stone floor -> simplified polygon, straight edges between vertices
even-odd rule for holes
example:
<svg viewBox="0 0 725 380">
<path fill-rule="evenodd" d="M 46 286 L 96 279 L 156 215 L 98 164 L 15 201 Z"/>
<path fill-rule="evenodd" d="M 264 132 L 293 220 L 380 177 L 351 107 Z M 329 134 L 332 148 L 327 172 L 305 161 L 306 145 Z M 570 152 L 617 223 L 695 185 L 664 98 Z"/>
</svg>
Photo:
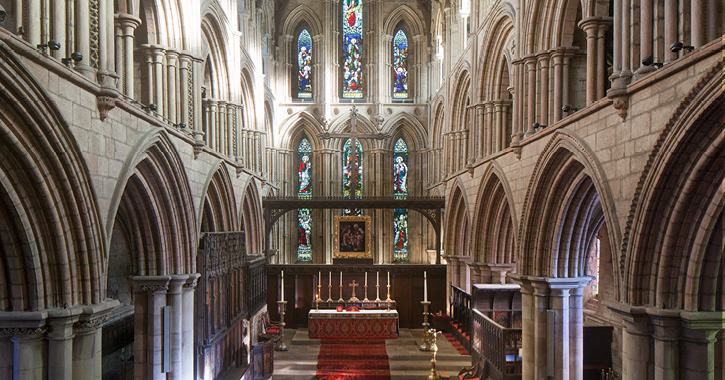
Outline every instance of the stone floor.
<svg viewBox="0 0 725 380">
<path fill-rule="evenodd" d="M 303 380 L 314 379 L 316 374 L 316 367 L 320 344 L 318 339 L 309 339 L 307 329 L 298 329 L 296 330 L 285 330 L 285 341 L 290 349 L 285 352 L 275 351 L 275 364 L 273 380 Z M 399 338 L 386 340 L 386 349 L 389 356 L 391 379 L 425 379 L 430 372 L 430 365 L 431 353 L 417 350 L 417 345 L 421 343 L 423 329 L 400 329 Z M 441 335 L 438 340 L 437 369 L 442 379 L 447 379 L 451 375 L 454 379 L 462 367 L 471 367 L 471 357 L 462 355 Z"/>
</svg>

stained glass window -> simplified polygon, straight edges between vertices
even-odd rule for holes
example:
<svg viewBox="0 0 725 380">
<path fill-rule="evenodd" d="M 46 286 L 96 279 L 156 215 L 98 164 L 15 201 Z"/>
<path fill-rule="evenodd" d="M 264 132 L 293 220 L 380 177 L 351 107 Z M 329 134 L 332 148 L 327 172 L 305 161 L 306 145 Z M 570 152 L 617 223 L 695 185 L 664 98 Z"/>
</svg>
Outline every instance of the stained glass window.
<svg viewBox="0 0 725 380">
<path fill-rule="evenodd" d="M 343 98 L 363 98 L 363 88 L 362 55 L 363 9 L 362 0 L 343 0 L 343 25 L 342 29 L 343 41 L 343 45 L 342 49 L 343 55 Z"/>
<path fill-rule="evenodd" d="M 402 99 L 408 98 L 408 83 L 407 79 L 408 75 L 408 67 L 407 63 L 408 53 L 408 42 L 407 37 L 402 30 L 398 30 L 394 37 L 393 44 L 393 98 Z"/>
<path fill-rule="evenodd" d="M 299 181 L 298 198 L 310 198 L 312 195 L 311 180 L 312 170 L 311 166 L 312 150 L 311 145 L 307 139 L 303 138 L 298 147 L 298 175 Z M 298 261 L 312 261 L 311 235 L 312 218 L 310 209 L 298 209 L 298 242 L 297 253 Z"/>
<path fill-rule="evenodd" d="M 305 29 L 300 32 L 298 39 L 298 98 L 312 98 L 312 53 L 311 38 L 309 32 Z"/>
<path fill-rule="evenodd" d="M 351 139 L 348 139 L 343 147 L 343 198 L 351 198 L 351 191 L 350 186 L 353 178 L 350 176 L 356 174 L 353 173 L 351 157 L 352 153 L 351 148 Z M 356 142 L 356 160 L 358 167 L 356 178 L 358 184 L 355 192 L 354 199 L 358 199 L 362 198 L 362 181 L 363 177 L 362 154 L 362 147 L 358 139 Z M 343 209 L 343 215 L 361 215 L 361 211 L 357 209 L 355 210 Z"/>
<path fill-rule="evenodd" d="M 393 185 L 394 197 L 397 199 L 403 199 L 407 198 L 408 192 L 407 182 L 408 174 L 408 167 L 407 163 L 408 153 L 408 149 L 406 144 L 402 138 L 397 140 L 394 147 L 393 172 Z M 395 209 L 393 217 L 394 237 L 394 262 L 408 261 L 408 213 L 407 209 Z"/>
</svg>

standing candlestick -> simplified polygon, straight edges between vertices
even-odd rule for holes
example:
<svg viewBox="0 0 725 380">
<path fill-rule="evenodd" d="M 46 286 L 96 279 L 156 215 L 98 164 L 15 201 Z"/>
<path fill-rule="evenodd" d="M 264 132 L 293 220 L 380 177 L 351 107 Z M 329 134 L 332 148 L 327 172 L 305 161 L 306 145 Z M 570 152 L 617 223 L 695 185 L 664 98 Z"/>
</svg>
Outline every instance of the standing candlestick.
<svg viewBox="0 0 725 380">
<path fill-rule="evenodd" d="M 328 297 L 327 302 L 331 302 L 333 301 L 331 297 L 331 286 L 332 288 L 331 281 L 331 271 L 329 272 L 328 287 Z"/>
<path fill-rule="evenodd" d="M 286 301 L 283 300 L 278 302 L 280 317 L 280 338 L 276 345 L 275 350 L 280 351 L 287 351 L 288 348 L 284 341 L 284 335 L 285 319 L 285 315 Z"/>
<path fill-rule="evenodd" d="M 424 301 L 428 301 L 427 294 L 427 273 L 428 272 L 424 271 Z"/>
<path fill-rule="evenodd" d="M 338 302 L 344 302 L 344 299 L 342 297 L 343 285 L 339 285 L 340 292 L 340 296 L 338 300 Z"/>
<path fill-rule="evenodd" d="M 367 296 L 367 290 L 368 286 L 367 283 L 364 287 L 365 291 L 365 296 L 363 301 L 368 302 L 366 301 L 370 301 L 369 300 Z"/>
<path fill-rule="evenodd" d="M 321 297 L 321 280 L 318 276 L 318 281 L 317 290 L 316 299 L 318 303 L 321 300 L 320 295 Z"/>
<path fill-rule="evenodd" d="M 419 350 L 424 351 L 431 351 L 432 347 L 432 337 L 429 331 L 430 324 L 429 321 L 429 316 L 428 309 L 431 302 L 427 301 L 420 301 L 424 308 L 423 315 L 423 324 L 422 324 L 425 334 L 424 332 L 423 344 L 418 346 Z"/>
<path fill-rule="evenodd" d="M 389 283 L 387 286 L 387 297 L 386 302 L 390 302 L 392 301 L 390 297 L 390 287 L 391 287 Z"/>
</svg>

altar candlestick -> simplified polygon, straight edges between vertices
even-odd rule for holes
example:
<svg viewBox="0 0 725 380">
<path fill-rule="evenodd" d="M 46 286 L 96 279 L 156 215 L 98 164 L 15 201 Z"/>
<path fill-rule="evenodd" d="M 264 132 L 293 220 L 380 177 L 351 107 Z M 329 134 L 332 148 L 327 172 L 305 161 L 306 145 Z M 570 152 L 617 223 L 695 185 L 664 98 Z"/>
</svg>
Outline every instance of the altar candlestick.
<svg viewBox="0 0 725 380">
<path fill-rule="evenodd" d="M 428 272 L 424 271 L 424 301 L 428 301 L 427 294 L 427 273 Z"/>
<path fill-rule="evenodd" d="M 281 274 L 281 301 L 284 301 L 284 272 L 282 269 Z"/>
</svg>

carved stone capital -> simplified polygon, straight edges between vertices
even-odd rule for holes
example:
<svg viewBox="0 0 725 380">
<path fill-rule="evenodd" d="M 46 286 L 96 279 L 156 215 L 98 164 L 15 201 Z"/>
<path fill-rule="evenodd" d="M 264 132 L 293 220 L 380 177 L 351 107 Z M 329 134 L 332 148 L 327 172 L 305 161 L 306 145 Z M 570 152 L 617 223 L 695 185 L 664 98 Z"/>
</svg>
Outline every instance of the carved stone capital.
<svg viewBox="0 0 725 380">
<path fill-rule="evenodd" d="M 106 96 L 99 96 L 97 99 L 97 108 L 98 106 L 100 120 L 103 121 L 107 118 L 109 111 L 116 107 L 116 99 L 112 97 Z"/>
<path fill-rule="evenodd" d="M 108 321 L 109 317 L 108 315 L 103 315 L 98 317 L 78 321 L 75 325 L 75 331 L 78 333 L 83 333 L 94 332 L 100 328 Z"/>
<path fill-rule="evenodd" d="M 203 137 L 204 137 L 204 132 L 203 132 L 199 130 L 194 130 L 193 133 L 194 138 L 193 149 L 194 155 L 194 159 L 198 159 L 199 154 L 201 153 L 205 144 Z"/>
<path fill-rule="evenodd" d="M 0 329 L 0 337 L 16 337 L 14 338 L 30 337 L 36 335 L 41 335 L 45 333 L 46 329 L 45 327 L 40 327 L 36 328 L 4 328 Z"/>
</svg>

